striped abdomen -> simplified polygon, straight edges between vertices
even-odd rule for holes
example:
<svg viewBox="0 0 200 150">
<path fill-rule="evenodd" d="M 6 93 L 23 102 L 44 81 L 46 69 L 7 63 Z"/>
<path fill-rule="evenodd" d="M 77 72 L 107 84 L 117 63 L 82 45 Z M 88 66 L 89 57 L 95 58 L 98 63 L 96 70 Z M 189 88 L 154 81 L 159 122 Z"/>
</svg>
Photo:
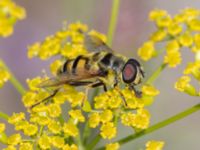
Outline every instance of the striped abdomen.
<svg viewBox="0 0 200 150">
<path fill-rule="evenodd" d="M 78 57 L 74 59 L 70 59 L 65 62 L 61 71 L 63 73 L 78 74 L 79 70 L 80 67 L 82 71 L 84 69 L 89 70 L 90 66 L 89 68 L 90 64 L 89 66 L 89 58 L 81 55 L 79 56 Z"/>
</svg>

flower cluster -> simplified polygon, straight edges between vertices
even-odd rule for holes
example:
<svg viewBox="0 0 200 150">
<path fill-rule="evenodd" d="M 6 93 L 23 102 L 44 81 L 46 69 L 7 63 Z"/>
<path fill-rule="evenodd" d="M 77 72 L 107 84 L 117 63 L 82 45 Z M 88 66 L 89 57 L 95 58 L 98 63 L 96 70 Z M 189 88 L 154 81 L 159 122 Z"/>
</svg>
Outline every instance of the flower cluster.
<svg viewBox="0 0 200 150">
<path fill-rule="evenodd" d="M 200 79 L 200 71 L 199 73 L 200 65 L 200 33 L 199 35 L 200 27 L 200 10 L 192 8 L 188 8 L 183 10 L 177 14 L 173 17 L 168 14 L 165 10 L 161 10 L 157 9 L 152 11 L 148 18 L 156 24 L 157 30 L 150 36 L 149 40 L 140 47 L 138 51 L 138 56 L 145 61 L 147 61 L 158 55 L 160 53 L 164 51 L 166 53 L 163 60 L 163 63 L 172 68 L 176 67 L 178 65 L 182 62 L 181 52 L 185 50 L 186 48 L 191 50 L 192 53 L 194 53 L 194 62 L 189 62 L 185 68 L 183 72 L 184 76 L 180 77 L 175 84 L 175 88 L 180 92 L 184 92 L 192 96 L 200 96 L 199 91 L 195 89 L 195 87 L 190 84 L 191 77 L 199 81 Z M 161 50 L 157 50 L 158 48 L 163 46 L 163 43 L 166 46 Z"/>
<path fill-rule="evenodd" d="M 4 136 L 0 140 L 9 146 L 3 150 L 15 150 L 18 146 L 20 150 L 40 148 L 41 149 L 51 149 L 49 148 L 68 150 L 75 150 L 79 148 L 80 144 L 80 138 L 85 136 L 85 131 L 91 130 L 95 130 L 101 138 L 110 140 L 117 136 L 118 127 L 117 125 L 119 121 L 125 126 L 131 127 L 132 129 L 137 131 L 147 129 L 150 123 L 150 113 L 145 107 L 153 102 L 155 96 L 159 94 L 159 91 L 150 85 L 143 85 L 141 89 L 143 94 L 141 98 L 136 97 L 135 93 L 127 88 L 121 89 L 118 86 L 96 96 L 90 102 L 85 94 L 85 93 L 77 91 L 73 86 L 65 85 L 58 89 L 55 87 L 45 89 L 37 87 L 42 82 L 49 78 L 46 76 L 42 78 L 38 76 L 32 79 L 27 79 L 27 83 L 29 88 L 22 97 L 22 101 L 24 105 L 28 110 L 30 114 L 26 117 L 24 113 L 13 113 L 13 115 L 9 117 L 8 122 L 14 126 L 16 131 L 21 131 L 18 133 L 8 136 L 4 133 L 5 127 L 2 123 L 0 130 Z M 79 23 L 74 23 L 52 35 L 48 37 L 42 42 L 38 42 L 28 47 L 28 54 L 29 58 L 38 57 L 43 60 L 56 56 L 61 56 L 61 58 L 54 61 L 50 66 L 51 73 L 55 75 L 60 67 L 63 63 L 62 60 L 66 58 L 74 58 L 81 54 L 82 55 L 86 54 L 87 50 L 84 46 L 84 32 L 88 32 L 88 29 L 86 25 Z M 100 38 L 106 42 L 106 39 L 104 35 L 93 30 L 88 33 Z M 119 149 L 119 143 L 111 143 L 106 146 L 106 150 L 115 149 Z M 82 130 L 80 127 L 84 124 L 86 129 Z M 83 143 L 87 148 L 87 142 Z"/>
<path fill-rule="evenodd" d="M 26 14 L 25 15 L 25 11 L 24 8 L 21 7 L 16 5 L 12 0 L 1 0 L 0 3 L 0 21 L 1 19 L 0 24 L 0 36 L 5 37 L 7 37 L 13 33 L 13 27 L 18 20 L 20 20 L 24 19 Z"/>
</svg>

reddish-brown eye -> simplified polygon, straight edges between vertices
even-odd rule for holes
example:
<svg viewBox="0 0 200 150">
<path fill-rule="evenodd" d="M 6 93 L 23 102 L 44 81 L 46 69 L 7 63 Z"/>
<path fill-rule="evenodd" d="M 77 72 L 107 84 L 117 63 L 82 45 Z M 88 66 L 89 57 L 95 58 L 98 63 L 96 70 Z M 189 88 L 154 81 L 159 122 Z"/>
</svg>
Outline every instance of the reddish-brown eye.
<svg viewBox="0 0 200 150">
<path fill-rule="evenodd" d="M 137 73 L 137 69 L 135 65 L 136 64 L 128 63 L 124 66 L 124 68 L 122 74 L 124 82 L 126 83 L 130 83 L 134 81 Z"/>
</svg>

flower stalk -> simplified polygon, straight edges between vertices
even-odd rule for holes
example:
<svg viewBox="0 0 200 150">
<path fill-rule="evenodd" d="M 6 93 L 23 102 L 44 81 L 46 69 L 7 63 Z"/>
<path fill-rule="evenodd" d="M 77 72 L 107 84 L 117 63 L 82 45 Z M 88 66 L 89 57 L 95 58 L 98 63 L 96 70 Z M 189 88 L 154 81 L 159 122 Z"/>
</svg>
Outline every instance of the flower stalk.
<svg viewBox="0 0 200 150">
<path fill-rule="evenodd" d="M 25 94 L 26 90 L 25 89 L 22 85 L 17 79 L 14 75 L 10 70 L 3 60 L 0 59 L 0 65 L 7 71 L 8 71 L 11 76 L 10 75 L 10 79 L 9 79 L 12 84 L 21 95 Z"/>
</svg>

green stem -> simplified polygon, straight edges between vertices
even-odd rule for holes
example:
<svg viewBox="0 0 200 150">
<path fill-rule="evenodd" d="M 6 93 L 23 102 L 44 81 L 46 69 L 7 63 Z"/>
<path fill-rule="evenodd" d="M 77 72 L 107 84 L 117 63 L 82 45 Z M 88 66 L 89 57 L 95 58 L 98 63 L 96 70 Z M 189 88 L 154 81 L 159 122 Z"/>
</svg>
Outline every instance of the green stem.
<svg viewBox="0 0 200 150">
<path fill-rule="evenodd" d="M 166 68 L 167 64 L 164 64 L 164 63 L 160 65 L 153 73 L 147 80 L 145 83 L 148 84 L 152 84 L 157 78 L 165 68 Z"/>
<path fill-rule="evenodd" d="M 0 117 L 1 119 L 8 120 L 9 118 L 10 117 L 6 114 L 2 112 L 0 112 Z"/>
<path fill-rule="evenodd" d="M 19 93 L 22 95 L 25 93 L 25 89 L 24 88 L 21 84 L 12 73 L 8 67 L 4 62 L 4 61 L 0 59 L 0 66 L 1 66 L 7 71 L 8 71 L 11 76 L 9 80 L 10 80 L 10 81 Z"/>
<path fill-rule="evenodd" d="M 173 123 L 186 117 L 190 115 L 199 110 L 200 110 L 200 103 L 198 104 L 197 104 L 177 114 L 167 119 L 160 122 L 149 127 L 148 129 L 140 131 L 140 132 L 130 135 L 117 141 L 114 142 L 118 142 L 121 146 L 122 145 L 133 140 L 148 134 L 166 126 Z M 102 150 L 106 148 L 104 147 L 100 147 L 102 148 L 98 148 L 95 150 Z"/>
<path fill-rule="evenodd" d="M 86 150 L 93 150 L 97 143 L 100 141 L 101 137 L 99 134 L 98 134 L 87 147 Z"/>
<path fill-rule="evenodd" d="M 80 132 L 79 133 L 79 134 L 76 139 L 78 146 L 78 150 L 85 150 L 85 148 L 82 142 Z"/>
<path fill-rule="evenodd" d="M 113 38 L 115 29 L 116 29 L 117 18 L 119 10 L 120 0 L 113 0 L 112 8 L 111 13 L 111 18 L 109 23 L 109 27 L 107 36 L 108 40 L 107 43 L 110 47 L 112 44 Z"/>
</svg>

